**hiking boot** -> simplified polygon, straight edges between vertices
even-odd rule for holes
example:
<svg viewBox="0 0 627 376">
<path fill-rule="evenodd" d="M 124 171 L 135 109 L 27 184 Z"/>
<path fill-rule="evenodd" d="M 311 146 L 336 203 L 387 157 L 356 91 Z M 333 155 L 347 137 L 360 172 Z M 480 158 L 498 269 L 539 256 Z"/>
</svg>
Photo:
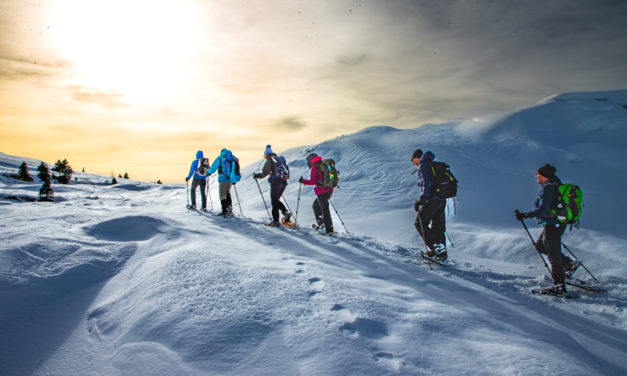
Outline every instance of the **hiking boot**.
<svg viewBox="0 0 627 376">
<path fill-rule="evenodd" d="M 436 256 L 436 251 L 432 249 L 430 249 L 425 252 L 425 256 L 427 256 L 429 258 L 435 258 Z"/>
<path fill-rule="evenodd" d="M 566 295 L 567 292 L 564 284 L 554 284 L 553 286 L 540 290 L 540 294 L 546 295 L 550 295 L 558 297 L 562 297 Z"/>
<path fill-rule="evenodd" d="M 207 208 L 205 207 L 203 207 L 202 206 L 201 211 L 206 212 L 207 210 Z"/>
<path fill-rule="evenodd" d="M 290 222 L 292 215 L 290 212 L 286 212 L 285 214 L 284 212 L 283 222 L 286 223 Z"/>
<path fill-rule="evenodd" d="M 570 264 L 565 267 L 564 270 L 566 278 L 571 278 L 572 276 L 576 271 L 582 264 L 583 263 L 579 260 L 572 260 Z"/>
<path fill-rule="evenodd" d="M 312 224 L 312 228 L 315 230 L 324 230 L 325 227 L 324 224 Z"/>
<path fill-rule="evenodd" d="M 264 225 L 271 227 L 279 227 L 281 226 L 279 222 L 274 220 L 270 222 Z"/>
<path fill-rule="evenodd" d="M 438 243 L 434 245 L 434 250 L 435 254 L 434 259 L 441 260 L 443 261 L 447 259 L 447 249 L 445 245 L 441 243 Z"/>
</svg>

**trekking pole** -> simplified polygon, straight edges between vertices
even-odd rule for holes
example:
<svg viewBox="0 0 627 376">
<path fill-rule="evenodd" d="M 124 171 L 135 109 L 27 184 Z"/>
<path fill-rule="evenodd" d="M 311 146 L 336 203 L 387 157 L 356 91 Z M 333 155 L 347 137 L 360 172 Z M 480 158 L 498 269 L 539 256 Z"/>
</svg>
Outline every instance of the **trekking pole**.
<svg viewBox="0 0 627 376">
<path fill-rule="evenodd" d="M 299 183 L 299 190 L 298 194 L 297 207 L 295 215 L 295 223 L 297 223 L 297 220 L 299 208 L 300 199 L 301 195 L 302 183 Z"/>
<path fill-rule="evenodd" d="M 189 184 L 187 179 L 186 182 L 186 189 L 187 205 L 188 210 L 190 206 L 190 200 L 189 195 L 190 197 L 189 190 Z"/>
<path fill-rule="evenodd" d="M 207 183 L 207 193 L 209 197 L 211 206 L 211 210 L 213 211 L 214 209 L 212 201 L 212 199 L 210 191 L 210 183 L 209 185 L 210 180 L 209 177 L 206 179 Z"/>
<path fill-rule="evenodd" d="M 581 263 L 581 265 L 592 278 L 598 283 L 600 283 L 596 277 L 589 271 L 583 263 Z M 579 260 L 567 246 L 563 243 L 561 243 L 564 248 L 577 260 Z"/>
<path fill-rule="evenodd" d="M 329 202 L 333 208 L 336 213 L 336 214 L 340 220 L 340 221 L 345 229 L 346 233 L 349 234 L 350 234 L 347 229 L 338 212 L 331 200 L 329 198 Z"/>
<path fill-rule="evenodd" d="M 528 228 L 523 219 L 523 220 L 520 221 L 522 225 L 526 231 L 528 235 L 531 240 L 534 247 L 539 256 L 542 260 L 546 268 L 551 276 L 552 277 L 551 271 L 546 261 L 540 252 L 538 251 L 536 243 L 529 231 Z"/>
<path fill-rule="evenodd" d="M 241 204 L 236 187 L 234 184 L 233 187 L 235 191 L 238 202 L 238 205 L 240 209 L 240 214 L 241 212 L 242 217 L 244 217 L 242 209 Z"/>
<path fill-rule="evenodd" d="M 283 195 L 282 197 L 284 202 L 287 208 L 290 213 L 293 213 L 287 201 Z M 296 223 L 295 220 L 294 218 L 294 223 Z"/>
<path fill-rule="evenodd" d="M 446 237 L 449 241 L 452 247 L 454 248 L 455 246 L 450 237 L 448 234 L 448 232 L 445 232 Z"/>
<path fill-rule="evenodd" d="M 273 218 L 272 217 L 269 210 L 264 197 L 261 189 L 257 179 L 254 179 L 256 182 L 262 199 L 265 207 L 267 211 L 269 218 Z"/>
</svg>

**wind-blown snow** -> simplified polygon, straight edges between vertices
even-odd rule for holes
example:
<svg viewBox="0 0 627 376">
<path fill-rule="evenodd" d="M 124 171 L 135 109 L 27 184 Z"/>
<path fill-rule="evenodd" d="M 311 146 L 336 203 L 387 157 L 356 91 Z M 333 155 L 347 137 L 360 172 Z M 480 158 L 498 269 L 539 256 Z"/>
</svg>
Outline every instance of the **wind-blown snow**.
<svg viewBox="0 0 627 376">
<path fill-rule="evenodd" d="M 624 228 L 627 138 L 626 92 L 559 94 L 534 106 L 508 115 L 457 121 L 405 130 L 388 127 L 372 127 L 313 146 L 305 146 L 284 151 L 294 176 L 285 197 L 304 229 L 271 229 L 260 224 L 268 216 L 251 173 L 262 166 L 262 160 L 243 169 L 243 180 L 236 186 L 244 219 L 236 202 L 236 218 L 229 219 L 185 211 L 185 185 L 160 186 L 124 180 L 112 187 L 107 177 L 80 172 L 70 186 L 53 185 L 57 203 L 31 202 L 24 198 L 36 196 L 41 182 L 25 183 L 0 175 L 0 229 L 0 375 L 388 375 L 538 375 L 615 375 L 627 373 L 626 244 Z M 562 180 L 581 185 L 586 203 L 580 229 L 567 232 L 563 241 L 601 281 L 607 292 L 595 294 L 571 288 L 572 300 L 530 295 L 529 288 L 550 283 L 543 265 L 519 223 L 513 218 L 513 209 L 531 209 L 536 193 L 535 170 L 546 161 L 556 166 Z M 435 152 L 436 158 L 450 163 L 461 184 L 459 199 L 448 215 L 449 253 L 454 265 L 445 269 L 424 264 L 414 256 L 423 246 L 413 227 L 413 202 L 419 194 L 409 157 L 416 147 Z M 302 188 L 299 202 L 297 177 L 308 173 L 304 158 L 309 150 L 337 161 L 341 183 L 332 200 L 350 234 L 333 213 L 337 237 L 323 237 L 305 229 L 313 220 L 311 186 Z M 0 154 L 0 174 L 14 174 L 24 158 Z M 218 206 L 216 179 L 210 181 L 213 204 Z M 33 174 L 39 161 L 26 159 Z M 269 204 L 267 182 L 259 182 Z M 540 229 L 527 220 L 535 237 Z M 583 269 L 576 275 L 589 279 Z"/>
</svg>

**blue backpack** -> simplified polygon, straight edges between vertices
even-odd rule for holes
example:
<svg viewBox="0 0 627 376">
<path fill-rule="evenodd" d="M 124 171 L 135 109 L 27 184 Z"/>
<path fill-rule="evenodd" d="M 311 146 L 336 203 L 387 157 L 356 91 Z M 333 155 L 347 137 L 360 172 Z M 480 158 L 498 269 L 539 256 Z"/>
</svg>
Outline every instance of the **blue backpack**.
<svg viewBox="0 0 627 376">
<path fill-rule="evenodd" d="M 221 173 L 229 178 L 229 182 L 233 183 L 237 183 L 241 179 L 239 161 L 229 150 L 223 156 L 221 162 Z"/>
<path fill-rule="evenodd" d="M 272 180 L 279 179 L 284 180 L 288 180 L 290 176 L 289 168 L 285 159 L 283 156 L 277 156 L 271 158 L 274 163 L 274 169 L 271 178 Z"/>
</svg>

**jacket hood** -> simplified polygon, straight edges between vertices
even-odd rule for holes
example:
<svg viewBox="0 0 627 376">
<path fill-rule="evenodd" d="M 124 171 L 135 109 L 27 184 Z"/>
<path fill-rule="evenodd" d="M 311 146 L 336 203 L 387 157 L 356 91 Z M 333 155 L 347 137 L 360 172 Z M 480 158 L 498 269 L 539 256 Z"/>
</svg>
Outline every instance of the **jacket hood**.
<svg viewBox="0 0 627 376">
<path fill-rule="evenodd" d="M 427 161 L 433 161 L 435 158 L 435 154 L 430 151 L 428 151 L 424 153 L 420 160 L 421 163 Z"/>
<path fill-rule="evenodd" d="M 311 165 L 316 164 L 314 163 L 320 162 L 322 161 L 322 157 L 318 156 L 317 156 L 313 158 L 311 162 Z"/>
<path fill-rule="evenodd" d="M 199 159 L 204 157 L 203 152 L 204 151 L 199 151 L 201 150 L 197 151 L 196 155 L 196 159 Z"/>
<path fill-rule="evenodd" d="M 223 157 L 227 157 L 231 155 L 233 153 L 227 149 L 225 148 L 221 150 L 220 156 Z"/>
</svg>

